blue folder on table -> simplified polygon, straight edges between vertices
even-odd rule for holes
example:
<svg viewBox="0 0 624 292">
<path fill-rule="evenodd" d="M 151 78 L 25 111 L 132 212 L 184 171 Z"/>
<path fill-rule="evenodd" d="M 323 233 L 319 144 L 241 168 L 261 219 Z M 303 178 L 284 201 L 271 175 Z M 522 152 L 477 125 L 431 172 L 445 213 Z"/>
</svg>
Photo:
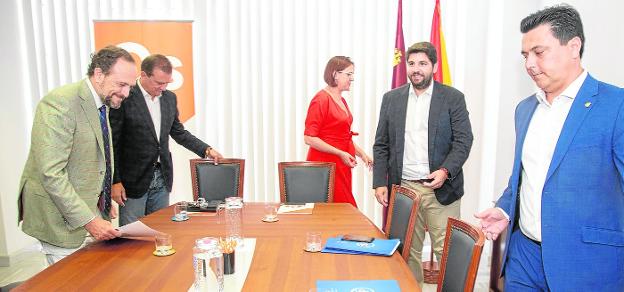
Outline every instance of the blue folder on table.
<svg viewBox="0 0 624 292">
<path fill-rule="evenodd" d="M 399 239 L 374 239 L 374 241 L 370 243 L 341 240 L 341 237 L 333 237 L 327 239 L 325 246 L 321 252 L 327 253 L 350 254 L 375 255 L 384 256 L 391 256 L 396 250 L 399 245 L 400 241 Z"/>
<path fill-rule="evenodd" d="M 357 291 L 386 292 L 401 292 L 397 280 L 359 280 L 339 281 L 321 280 L 317 280 L 316 284 L 318 291 L 345 292 Z"/>
</svg>

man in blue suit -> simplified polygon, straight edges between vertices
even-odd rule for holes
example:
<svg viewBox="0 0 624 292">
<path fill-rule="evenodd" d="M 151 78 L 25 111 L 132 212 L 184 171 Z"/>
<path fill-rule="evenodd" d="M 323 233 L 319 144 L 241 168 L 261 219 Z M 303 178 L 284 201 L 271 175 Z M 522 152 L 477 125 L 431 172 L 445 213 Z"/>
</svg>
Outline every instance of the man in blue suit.
<svg viewBox="0 0 624 292">
<path fill-rule="evenodd" d="M 542 9 L 521 21 L 522 47 L 526 70 L 540 90 L 517 105 L 515 116 L 516 141 L 514 165 L 508 186 L 494 207 L 477 214 L 487 238 L 494 239 L 507 228 L 506 252 L 503 258 L 503 270 L 506 291 L 589 291 L 593 288 L 602 291 L 624 291 L 624 90 L 596 80 L 581 67 L 581 60 L 585 40 L 579 13 L 570 5 L 560 5 Z"/>
</svg>

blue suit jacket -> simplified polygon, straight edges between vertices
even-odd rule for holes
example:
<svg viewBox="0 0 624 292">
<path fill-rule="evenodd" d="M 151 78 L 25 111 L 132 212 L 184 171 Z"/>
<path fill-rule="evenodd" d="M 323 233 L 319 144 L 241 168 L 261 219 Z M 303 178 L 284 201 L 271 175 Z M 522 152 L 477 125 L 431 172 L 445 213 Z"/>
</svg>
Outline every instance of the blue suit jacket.
<svg viewBox="0 0 624 292">
<path fill-rule="evenodd" d="M 593 287 L 603 291 L 624 291 L 624 194 L 623 190 L 624 172 L 624 90 L 599 81 L 588 75 L 574 100 L 561 132 L 551 161 L 542 193 L 542 255 L 544 270 L 551 291 L 590 291 Z M 512 219 L 508 227 L 507 246 L 512 232 L 518 223 L 519 188 L 522 168 L 521 157 L 525 137 L 532 116 L 538 104 L 535 96 L 530 96 L 517 106 L 515 116 L 516 143 L 513 169 L 508 186 L 496 205 L 506 211 Z M 505 252 L 503 264 L 507 257 Z"/>
</svg>

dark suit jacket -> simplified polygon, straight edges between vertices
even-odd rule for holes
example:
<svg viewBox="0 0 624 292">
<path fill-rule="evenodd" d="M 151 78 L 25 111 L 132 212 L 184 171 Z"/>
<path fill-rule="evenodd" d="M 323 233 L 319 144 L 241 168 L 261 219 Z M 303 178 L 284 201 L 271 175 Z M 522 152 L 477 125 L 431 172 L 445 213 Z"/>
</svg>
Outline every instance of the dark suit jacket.
<svg viewBox="0 0 624 292">
<path fill-rule="evenodd" d="M 435 82 L 431 99 L 428 122 L 428 147 L 429 167 L 432 172 L 443 167 L 449 170 L 449 179 L 439 188 L 435 190 L 437 200 L 445 206 L 463 197 L 463 176 L 462 167 L 468 157 L 472 145 L 473 137 L 463 94 L 454 88 Z M 388 92 L 383 97 L 373 151 L 374 155 L 373 182 L 373 188 L 387 185 L 390 191 L 392 184 L 400 185 L 402 173 L 405 138 L 405 128 L 408 97 L 410 88 L 409 83 Z"/>
<path fill-rule="evenodd" d="M 200 156 L 205 157 L 205 149 L 209 146 L 187 131 L 179 120 L 177 106 L 177 96 L 172 92 L 167 90 L 163 92 L 160 99 L 161 111 L 161 122 L 160 141 L 157 140 L 155 129 L 143 95 L 139 87 L 135 85 L 131 89 L 129 97 L 123 101 L 120 109 L 110 109 L 110 120 L 114 146 L 115 168 L 113 180 L 114 183 L 122 182 L 128 197 L 135 198 L 141 197 L 148 189 L 153 176 L 155 164 L 160 156 L 161 170 L 168 190 L 171 191 L 173 179 L 173 171 L 171 155 L 169 148 L 169 135 L 179 144 Z"/>
</svg>

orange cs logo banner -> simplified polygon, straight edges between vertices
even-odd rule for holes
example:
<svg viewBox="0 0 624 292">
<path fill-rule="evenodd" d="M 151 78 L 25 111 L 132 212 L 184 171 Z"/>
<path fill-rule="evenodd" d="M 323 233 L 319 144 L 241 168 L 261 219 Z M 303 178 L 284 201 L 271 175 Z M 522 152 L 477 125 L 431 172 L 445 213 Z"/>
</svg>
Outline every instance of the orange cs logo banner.
<svg viewBox="0 0 624 292">
<path fill-rule="evenodd" d="M 98 50 L 108 45 L 115 45 L 123 48 L 133 55 L 140 73 L 140 64 L 143 59 L 151 54 L 157 53 L 167 56 L 173 65 L 172 81 L 166 89 L 176 92 L 180 122 L 185 122 L 195 114 L 194 101 L 192 48 L 192 22 L 162 21 L 94 21 L 95 48 Z"/>
</svg>

